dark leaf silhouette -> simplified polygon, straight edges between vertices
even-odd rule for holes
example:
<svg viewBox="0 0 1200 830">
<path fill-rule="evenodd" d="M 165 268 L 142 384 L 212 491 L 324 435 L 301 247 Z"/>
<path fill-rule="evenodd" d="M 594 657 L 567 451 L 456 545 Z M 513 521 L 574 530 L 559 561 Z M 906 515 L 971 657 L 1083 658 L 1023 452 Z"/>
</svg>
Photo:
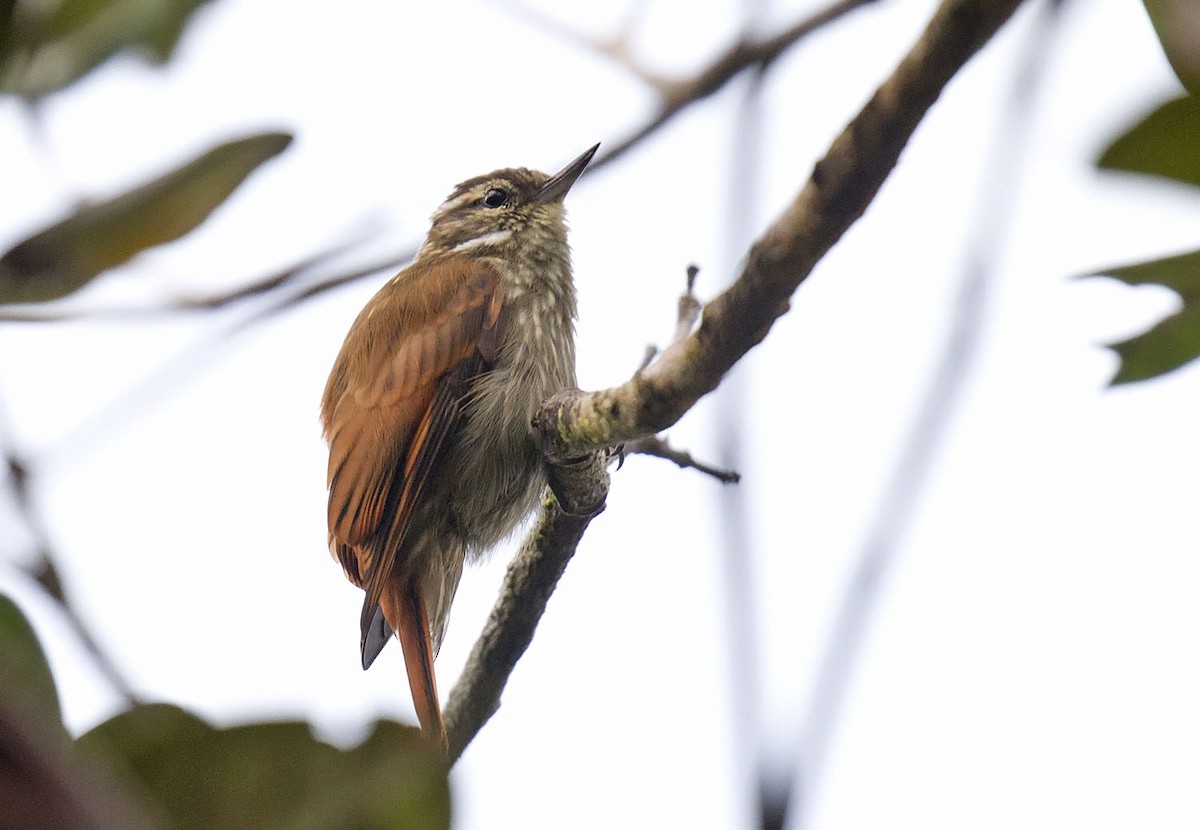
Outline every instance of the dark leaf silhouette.
<svg viewBox="0 0 1200 830">
<path fill-rule="evenodd" d="M 73 828 L 77 830 L 102 830 L 117 827 L 133 830 L 148 830 L 152 826 L 140 806 L 106 775 L 104 770 L 79 758 L 61 722 L 57 694 L 49 667 L 36 636 L 18 607 L 7 597 L 0 595 L 0 780 L 0 830 L 37 830 L 41 828 Z"/>
<path fill-rule="evenodd" d="M 1153 378 L 1175 369 L 1200 356 L 1200 250 L 1161 259 L 1103 270 L 1090 276 L 1107 275 L 1131 285 L 1158 284 L 1170 288 L 1180 295 L 1183 304 L 1180 310 L 1164 319 L 1145 332 L 1132 338 L 1108 345 L 1116 352 L 1121 362 L 1117 372 L 1111 381 L 1113 385 Z"/>
<path fill-rule="evenodd" d="M 283 828 L 305 830 L 334 827 L 372 829 L 449 827 L 449 798 L 445 764 L 435 756 L 416 729 L 391 722 L 377 722 L 371 735 L 360 745 L 344 752 L 315 738 L 304 722 L 277 722 L 218 729 L 175 706 L 141 705 L 98 726 L 78 741 L 86 751 L 105 758 L 125 771 L 177 828 Z"/>
<path fill-rule="evenodd" d="M 5 3 L 11 10 L 9 25 L 0 30 L 0 90 L 30 99 L 36 99 L 68 86 L 119 52 L 130 51 L 156 63 L 162 63 L 169 59 L 189 18 L 206 0 L 63 0 L 57 3 Z"/>
<path fill-rule="evenodd" d="M 1166 102 L 1147 115 L 1144 119 L 1113 141 L 1097 161 L 1099 168 L 1125 171 L 1157 176 L 1183 183 L 1200 186 L 1200 111 L 1200 100 L 1195 97 L 1181 97 Z"/>
<path fill-rule="evenodd" d="M 21 707 L 34 710 L 34 716 L 47 723 L 62 723 L 59 702 L 51 671 L 34 631 L 13 601 L 0 594 L 0 664 L 3 668 L 5 690 Z"/>
<path fill-rule="evenodd" d="M 1144 0 L 1144 4 L 1167 58 L 1180 81 L 1194 96 L 1200 94 L 1200 5 L 1186 0 Z"/>
<path fill-rule="evenodd" d="M 285 132 L 268 132 L 224 143 L 208 151 L 179 168 L 112 199 L 83 206 L 68 217 L 18 243 L 0 258 L 0 303 L 45 302 L 69 295 L 108 269 L 118 266 L 142 251 L 179 238 L 199 225 L 261 164 L 283 151 L 293 139 Z"/>
</svg>

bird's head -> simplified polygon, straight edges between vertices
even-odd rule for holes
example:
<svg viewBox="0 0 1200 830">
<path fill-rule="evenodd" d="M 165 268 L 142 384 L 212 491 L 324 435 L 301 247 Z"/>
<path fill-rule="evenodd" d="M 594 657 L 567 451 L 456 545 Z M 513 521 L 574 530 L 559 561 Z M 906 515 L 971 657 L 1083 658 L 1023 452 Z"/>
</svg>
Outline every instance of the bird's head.
<svg viewBox="0 0 1200 830">
<path fill-rule="evenodd" d="M 502 169 L 461 182 L 433 215 L 431 228 L 417 258 L 453 255 L 486 256 L 504 256 L 510 253 L 566 244 L 564 197 L 582 173 L 598 148 L 597 143 L 553 176 L 525 168 Z"/>
</svg>

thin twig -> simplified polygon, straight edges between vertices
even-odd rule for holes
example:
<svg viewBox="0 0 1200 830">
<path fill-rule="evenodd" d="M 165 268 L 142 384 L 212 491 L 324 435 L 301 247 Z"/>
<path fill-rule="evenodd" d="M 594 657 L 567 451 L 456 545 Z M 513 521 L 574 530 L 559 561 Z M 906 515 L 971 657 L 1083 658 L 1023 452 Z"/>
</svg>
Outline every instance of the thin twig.
<svg viewBox="0 0 1200 830">
<path fill-rule="evenodd" d="M 629 455 L 640 454 L 664 459 L 672 462 L 682 469 L 694 469 L 711 477 L 725 484 L 735 484 L 740 482 L 741 476 L 737 471 L 724 469 L 696 460 L 689 452 L 671 447 L 666 439 L 656 435 L 643 437 L 627 443 L 623 446 L 624 454 Z"/>
<path fill-rule="evenodd" d="M 417 254 L 415 245 L 400 253 L 358 268 L 315 281 L 292 293 L 276 300 L 257 313 L 241 321 L 235 329 L 247 328 L 269 319 L 284 311 L 292 309 L 315 297 L 357 281 L 380 273 L 397 269 L 411 262 Z"/>
<path fill-rule="evenodd" d="M 666 96 L 677 82 L 653 70 L 635 58 L 632 47 L 633 35 L 647 7 L 645 0 L 632 4 L 618 30 L 612 36 L 596 37 L 574 28 L 553 17 L 523 3 L 507 1 L 496 3 L 504 7 L 513 15 L 559 39 L 566 41 L 607 58 L 634 77 Z"/>
<path fill-rule="evenodd" d="M 18 455 L 6 411 L 0 408 L 0 450 L 5 466 L 5 478 L 16 508 L 33 539 L 36 559 L 25 571 L 59 607 L 64 618 L 109 684 L 129 705 L 141 700 L 121 670 L 93 636 L 64 590 L 49 532 L 35 503 L 30 485 L 31 475 L 28 468 Z"/>
<path fill-rule="evenodd" d="M 694 264 L 688 266 L 686 287 L 678 301 L 675 331 L 671 340 L 671 345 L 687 337 L 693 329 L 703 306 L 694 294 L 694 287 L 699 268 Z M 660 352 L 658 346 L 654 344 L 648 344 L 642 361 L 634 375 L 639 374 L 651 365 Z"/>
<path fill-rule="evenodd" d="M 85 309 L 58 309 L 55 304 L 8 307 L 0 307 L 0 322 L 52 323 L 82 320 L 144 320 L 175 314 L 223 310 L 231 306 L 260 297 L 283 292 L 304 279 L 313 271 L 359 244 L 360 240 L 351 240 L 338 244 L 227 291 L 181 298 L 156 305 L 120 306 Z M 342 272 L 305 286 L 294 294 L 300 295 L 318 285 L 323 292 L 386 269 L 397 268 L 411 260 L 413 251 L 407 250 L 364 267 Z M 275 304 L 286 308 L 290 303 L 286 301 Z"/>
<path fill-rule="evenodd" d="M 64 618 L 101 673 L 115 692 L 130 706 L 144 702 L 114 660 L 95 638 L 64 590 L 58 568 L 55 563 L 55 556 L 45 540 L 39 542 L 37 559 L 27 571 L 50 598 L 55 600 Z"/>
<path fill-rule="evenodd" d="M 694 469 L 725 483 L 739 483 L 741 476 L 735 471 L 723 469 L 698 461 L 689 452 L 672 448 L 665 437 L 655 435 L 642 437 L 619 447 L 614 454 L 619 458 L 618 470 L 623 465 L 626 455 L 638 454 L 656 457 L 671 461 L 682 469 Z M 676 327 L 671 341 L 672 345 L 686 338 L 691 333 L 703 307 L 694 292 L 699 266 L 688 265 L 685 289 L 678 300 L 677 309 Z M 654 344 L 650 344 L 636 374 L 645 370 L 660 352 Z"/>
<path fill-rule="evenodd" d="M 231 349 L 236 338 L 255 326 L 278 317 L 281 309 L 289 308 L 313 296 L 392 269 L 411 259 L 411 251 L 356 269 L 343 272 L 279 298 L 274 298 L 265 306 L 230 321 L 220 321 L 141 377 L 119 397 L 97 410 L 49 449 L 37 460 L 45 462 L 47 457 L 76 458 L 98 446 L 95 436 L 104 435 L 110 437 L 134 425 L 154 401 L 161 398 L 180 386 L 194 381 L 199 372 L 213 364 Z"/>
<path fill-rule="evenodd" d="M 647 368 L 655 359 L 659 352 L 658 347 L 653 344 L 648 344 L 644 353 L 643 358 L 636 372 L 639 373 Z"/>
<path fill-rule="evenodd" d="M 750 67 L 767 67 L 797 42 L 847 14 L 876 0 L 836 0 L 821 10 L 803 17 L 775 36 L 753 43 L 741 40 L 731 46 L 715 60 L 691 78 L 679 80 L 661 87 L 670 93 L 662 96 L 657 113 L 645 124 L 617 142 L 607 144 L 604 150 L 590 163 L 588 173 L 593 173 L 617 159 L 670 122 L 685 108 L 714 94 L 733 78 Z"/>
</svg>

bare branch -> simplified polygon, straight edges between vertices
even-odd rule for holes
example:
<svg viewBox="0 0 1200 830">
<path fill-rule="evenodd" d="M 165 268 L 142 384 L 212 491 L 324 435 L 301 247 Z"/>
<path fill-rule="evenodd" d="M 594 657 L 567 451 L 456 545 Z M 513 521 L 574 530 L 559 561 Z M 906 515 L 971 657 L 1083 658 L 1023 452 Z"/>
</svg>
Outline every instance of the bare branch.
<svg viewBox="0 0 1200 830">
<path fill-rule="evenodd" d="M 646 436 L 627 443 L 622 448 L 626 455 L 638 454 L 661 458 L 672 462 L 682 469 L 694 469 L 712 477 L 724 484 L 735 484 L 741 481 L 741 474 L 735 471 L 721 469 L 696 460 L 689 452 L 671 447 L 667 440 L 660 436 Z"/>
<path fill-rule="evenodd" d="M 651 435 L 673 423 L 702 396 L 717 386 L 726 371 L 765 336 L 772 323 L 787 310 L 789 297 L 825 253 L 865 209 L 896 162 L 899 153 L 946 83 L 1013 13 L 1021 0 L 945 0 L 912 50 L 857 117 L 836 140 L 795 201 L 753 247 L 739 280 L 706 308 L 699 328 L 623 386 L 595 393 L 568 391 L 554 395 L 537 416 L 537 426 L 548 458 L 561 471 L 578 470 L 583 455 L 588 475 L 559 473 L 563 499 L 571 510 L 579 505 L 602 504 L 607 485 L 603 454 L 592 451 Z M 539 520 L 509 568 L 501 594 L 457 684 L 451 692 L 445 713 L 452 761 L 456 759 L 499 706 L 501 692 L 513 667 L 529 644 L 549 596 L 575 549 L 591 517 L 569 517 L 548 497 Z"/>
<path fill-rule="evenodd" d="M 653 344 L 647 345 L 642 361 L 637 371 L 639 373 L 648 367 L 652 363 L 659 353 L 658 347 Z"/>
<path fill-rule="evenodd" d="M 361 267 L 312 282 L 294 293 L 274 302 L 261 312 L 239 323 L 238 329 L 247 328 L 300 305 L 307 301 L 328 291 L 339 288 L 361 279 L 386 271 L 390 271 L 404 266 L 415 258 L 417 248 L 413 247 L 400 253 Z"/>
<path fill-rule="evenodd" d="M 655 89 L 664 97 L 674 94 L 679 82 L 652 70 L 634 56 L 631 43 L 636 26 L 643 16 L 647 3 L 643 0 L 631 7 L 621 26 L 613 35 L 605 37 L 595 37 L 571 27 L 552 17 L 522 3 L 507 2 L 500 3 L 514 15 L 522 18 L 528 23 L 557 37 L 605 57 L 647 85 Z"/>
<path fill-rule="evenodd" d="M 121 670 L 93 636 L 63 589 L 49 534 L 34 503 L 29 485 L 29 471 L 9 446 L 3 449 L 8 484 L 16 507 L 33 537 L 38 559 L 26 570 L 32 578 L 58 606 L 65 619 L 100 671 L 116 692 L 130 704 L 138 702 L 139 698 Z"/>
<path fill-rule="evenodd" d="M 364 240 L 360 238 L 354 238 L 333 245 L 326 249 L 275 272 L 231 290 L 208 295 L 181 299 L 166 309 L 180 311 L 220 309 L 239 302 L 289 287 L 311 271 L 339 255 L 351 250 Z"/>
<path fill-rule="evenodd" d="M 0 307 L 0 321 L 30 323 L 62 322 L 84 319 L 146 319 L 177 313 L 220 310 L 245 301 L 282 292 L 300 282 L 319 267 L 358 244 L 358 240 L 341 243 L 230 290 L 211 294 L 186 297 L 159 305 L 63 310 L 50 306 Z M 309 284 L 269 306 L 267 316 L 291 307 L 304 299 L 380 272 L 400 267 L 412 259 L 415 252 L 411 249 L 358 268 L 341 272 Z"/>
<path fill-rule="evenodd" d="M 675 332 L 671 340 L 672 344 L 686 338 L 694 326 L 702 307 L 701 303 L 695 296 L 693 292 L 695 281 L 700 269 L 695 264 L 687 266 L 687 280 L 685 292 L 679 297 Z M 635 374 L 640 373 L 650 366 L 660 353 L 659 347 L 652 343 L 647 345 L 642 361 Z"/>
<path fill-rule="evenodd" d="M 690 78 L 663 84 L 655 84 L 662 94 L 658 112 L 645 124 L 623 139 L 606 147 L 589 165 L 590 174 L 621 156 L 664 126 L 688 106 L 713 94 L 744 70 L 753 67 L 766 68 L 791 46 L 828 24 L 875 0 L 836 0 L 822 9 L 800 19 L 777 35 L 755 43 L 739 40 L 705 68 Z"/>
<path fill-rule="evenodd" d="M 91 657 L 97 668 L 117 694 L 130 706 L 143 702 L 114 660 L 95 638 L 63 588 L 53 552 L 49 547 L 45 538 L 39 541 L 39 557 L 29 572 L 46 594 L 56 602 L 70 628 Z"/>
<path fill-rule="evenodd" d="M 548 600 L 592 518 L 603 505 L 608 486 L 604 453 L 595 453 L 555 469 L 562 508 L 554 495 L 547 494 L 541 515 L 509 567 L 497 601 L 457 683 L 451 691 L 444 714 L 449 741 L 449 759 L 452 764 L 492 715 L 499 709 L 501 694 L 515 665 L 529 645 Z"/>
<path fill-rule="evenodd" d="M 867 104 L 835 140 L 794 201 L 751 248 L 742 272 L 729 289 L 709 303 L 695 332 L 666 350 L 659 359 L 621 386 L 591 393 L 568 389 L 553 396 L 538 416 L 538 424 L 549 458 L 571 458 L 586 451 L 658 433 L 676 422 L 699 398 L 716 388 L 727 371 L 765 336 L 776 319 L 788 311 L 791 295 L 853 222 L 862 215 L 889 174 L 912 133 L 952 77 L 1013 13 L 1021 0 L 945 0 L 915 45 Z"/>
</svg>

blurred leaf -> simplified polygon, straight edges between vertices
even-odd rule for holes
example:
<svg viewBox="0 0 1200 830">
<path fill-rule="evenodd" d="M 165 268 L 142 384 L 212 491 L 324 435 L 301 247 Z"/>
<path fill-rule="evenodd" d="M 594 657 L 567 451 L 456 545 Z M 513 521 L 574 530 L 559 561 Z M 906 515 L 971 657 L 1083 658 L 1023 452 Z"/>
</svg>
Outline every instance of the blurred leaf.
<svg viewBox="0 0 1200 830">
<path fill-rule="evenodd" d="M 0 38 L 0 90 L 32 99 L 41 97 L 67 86 L 122 50 L 130 50 L 156 63 L 163 63 L 170 57 L 189 18 L 207 0 L 61 0 L 57 3 L 27 1 L 16 4 L 8 37 Z"/>
<path fill-rule="evenodd" d="M 15 16 L 16 0 L 0 0 L 0 78 L 4 72 L 4 66 L 8 57 L 12 52 L 14 40 L 16 35 L 13 22 Z"/>
<path fill-rule="evenodd" d="M 1145 7 L 1169 62 L 1184 87 L 1193 95 L 1200 95 L 1200 4 L 1195 0 L 1144 0 Z"/>
<path fill-rule="evenodd" d="M 378 722 L 372 734 L 360 746 L 344 752 L 314 738 L 308 726 L 300 722 L 267 723 L 216 729 L 173 705 L 141 705 L 96 727 L 78 741 L 87 751 L 121 762 L 180 829 L 235 828 L 306 830 L 333 828 L 449 828 L 449 795 L 444 762 L 432 753 L 416 729 L 391 722 Z"/>
<path fill-rule="evenodd" d="M 22 241 L 0 257 L 0 303 L 41 302 L 57 299 L 76 291 L 104 271 L 121 264 L 143 250 L 179 238 L 200 224 L 259 165 L 283 151 L 293 139 L 287 133 L 269 132 L 221 144 L 178 169 L 112 199 L 83 206 L 67 218 Z"/>
<path fill-rule="evenodd" d="M 3 668 L 6 693 L 16 698 L 21 706 L 32 710 L 47 723 L 61 724 L 61 712 L 55 684 L 47 661 L 34 631 L 16 604 L 8 596 L 0 595 L 0 664 Z"/>
<path fill-rule="evenodd" d="M 71 828 L 75 830 L 105 830 L 116 827 L 132 830 L 147 830 L 151 827 L 139 806 L 111 780 L 76 757 L 71 740 L 62 725 L 57 694 L 48 665 L 34 632 L 16 605 L 7 597 L 0 595 L 0 778 L 0 830 L 29 830 L 33 828 Z"/>
<path fill-rule="evenodd" d="M 1193 185 L 1200 185 L 1200 97 L 1183 97 L 1166 102 L 1114 141 L 1102 154 L 1097 163 L 1100 168 L 1127 171 L 1158 176 Z"/>
<path fill-rule="evenodd" d="M 1110 383 L 1114 385 L 1153 378 L 1182 366 L 1200 355 L 1200 250 L 1162 259 L 1103 270 L 1089 276 L 1107 275 L 1131 285 L 1157 284 L 1170 288 L 1180 295 L 1184 305 L 1181 310 L 1167 317 L 1145 332 L 1132 338 L 1108 345 L 1116 352 L 1120 360 L 1120 367 Z"/>
</svg>

